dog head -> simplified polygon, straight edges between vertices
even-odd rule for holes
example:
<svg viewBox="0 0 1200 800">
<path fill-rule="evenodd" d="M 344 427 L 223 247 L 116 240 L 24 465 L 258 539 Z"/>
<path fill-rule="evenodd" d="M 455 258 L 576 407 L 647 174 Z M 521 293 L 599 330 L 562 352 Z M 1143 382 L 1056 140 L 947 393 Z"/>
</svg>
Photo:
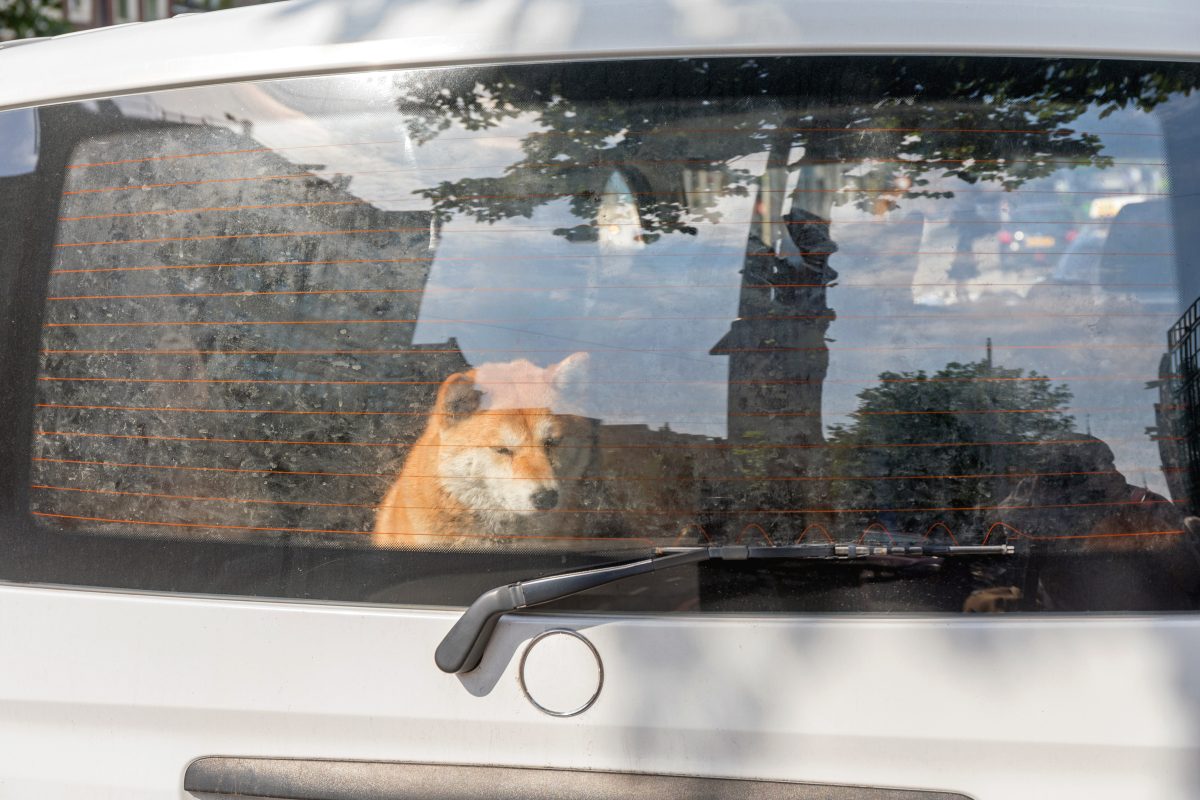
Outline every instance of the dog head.
<svg viewBox="0 0 1200 800">
<path fill-rule="evenodd" d="M 431 422 L 438 434 L 438 474 L 443 490 L 485 522 L 495 523 L 561 509 L 564 496 L 572 494 L 592 458 L 593 421 L 576 414 L 563 413 L 573 407 L 569 398 L 576 392 L 587 361 L 586 353 L 577 353 L 545 369 L 524 360 L 486 365 L 448 377 L 440 387 Z"/>
</svg>

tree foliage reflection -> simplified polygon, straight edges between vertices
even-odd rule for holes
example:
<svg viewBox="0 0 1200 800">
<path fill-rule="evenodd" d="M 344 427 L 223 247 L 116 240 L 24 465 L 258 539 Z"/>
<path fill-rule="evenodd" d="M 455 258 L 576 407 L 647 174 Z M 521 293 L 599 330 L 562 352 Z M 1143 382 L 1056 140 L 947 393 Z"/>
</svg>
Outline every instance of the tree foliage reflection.
<svg viewBox="0 0 1200 800">
<path fill-rule="evenodd" d="M 765 153 L 769 165 L 794 171 L 809 165 L 841 164 L 853 169 L 834 201 L 876 210 L 892 209 L 905 198 L 953 196 L 945 181 L 988 182 L 1008 191 L 1064 168 L 1111 165 L 1100 137 L 1077 124 L 1086 113 L 1102 118 L 1120 109 L 1152 110 L 1173 95 L 1192 93 L 1200 81 L 1197 65 L 1163 63 L 1136 73 L 1120 61 L 935 58 L 687 59 L 669 63 L 633 62 L 464 71 L 447 80 L 444 72 L 410 75 L 397 83 L 397 105 L 413 140 L 427 144 L 455 125 L 470 131 L 488 131 L 517 120 L 531 128 L 520 140 L 521 156 L 496 176 L 446 180 L 418 191 L 444 220 L 459 213 L 483 222 L 531 216 L 537 208 L 564 198 L 583 225 L 555 231 L 572 239 L 593 238 L 601 191 L 613 165 L 647 177 L 639 198 L 646 241 L 664 233 L 695 233 L 695 221 L 716 217 L 714 209 L 684 202 L 682 172 L 702 170 L 716 177 L 717 195 L 745 194 L 759 173 L 740 162 Z"/>
</svg>

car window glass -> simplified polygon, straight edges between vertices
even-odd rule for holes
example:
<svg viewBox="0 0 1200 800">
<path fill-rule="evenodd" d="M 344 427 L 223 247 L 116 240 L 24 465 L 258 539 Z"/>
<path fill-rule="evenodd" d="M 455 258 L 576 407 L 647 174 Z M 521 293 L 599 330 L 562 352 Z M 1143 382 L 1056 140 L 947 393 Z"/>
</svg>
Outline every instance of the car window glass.
<svg viewBox="0 0 1200 800">
<path fill-rule="evenodd" d="M 540 573 L 546 555 L 605 557 L 682 544 L 913 543 L 1019 544 L 1021 558 L 953 567 L 930 579 L 889 571 L 796 566 L 701 575 L 708 602 L 822 609 L 1191 608 L 1198 582 L 1190 530 L 1193 510 L 1188 309 L 1195 266 L 1176 241 L 1192 152 L 1171 139 L 1200 77 L 1194 65 L 973 58 L 715 59 L 375 73 L 193 88 L 57 107 L 61 162 L 42 187 L 57 202 L 37 313 L 27 508 L 40 535 L 275 548 L 250 563 L 275 564 L 279 551 L 321 553 L 366 573 L 440 552 L 485 575 L 499 563 Z M 298 577 L 277 592 L 324 593 Z M 433 575 L 411 565 L 396 569 L 410 581 Z"/>
<path fill-rule="evenodd" d="M 30 109 L 20 109 L 0 113 L 0 140 L 6 144 L 0 151 L 0 177 L 9 177 L 28 174 L 34 171 L 37 165 L 38 147 L 36 111 Z"/>
</svg>

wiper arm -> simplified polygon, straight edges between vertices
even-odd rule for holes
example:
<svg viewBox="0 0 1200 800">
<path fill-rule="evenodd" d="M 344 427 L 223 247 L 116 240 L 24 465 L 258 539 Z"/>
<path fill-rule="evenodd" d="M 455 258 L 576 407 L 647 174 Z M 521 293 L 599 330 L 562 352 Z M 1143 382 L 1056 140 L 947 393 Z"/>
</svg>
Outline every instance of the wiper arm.
<svg viewBox="0 0 1200 800">
<path fill-rule="evenodd" d="M 982 545 L 900 544 L 878 545 L 852 544 L 805 544 L 786 546 L 715 546 L 660 548 L 650 557 L 512 583 L 486 591 L 473 602 L 445 636 L 435 652 L 435 662 L 443 672 L 457 674 L 470 672 L 478 666 L 500 617 L 509 612 L 551 602 L 597 587 L 638 575 L 671 567 L 711 560 L 785 559 L 796 560 L 875 560 L 889 565 L 910 564 L 944 556 L 973 555 L 1012 555 L 1016 549 L 1011 545 Z"/>
</svg>

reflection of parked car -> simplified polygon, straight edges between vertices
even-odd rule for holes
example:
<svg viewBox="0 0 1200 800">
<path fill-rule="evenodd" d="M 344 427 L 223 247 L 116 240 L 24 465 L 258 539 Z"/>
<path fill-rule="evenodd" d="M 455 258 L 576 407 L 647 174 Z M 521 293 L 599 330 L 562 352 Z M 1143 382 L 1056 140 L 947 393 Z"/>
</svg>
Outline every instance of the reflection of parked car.
<svg viewBox="0 0 1200 800">
<path fill-rule="evenodd" d="M 1060 258 L 1049 280 L 1053 283 L 1075 284 L 1092 287 L 1095 294 L 1114 293 L 1132 296 L 1145 305 L 1171 310 L 1178 305 L 1169 208 L 1165 200 L 1150 201 L 1124 204 L 1117 212 L 1111 223 L 1086 225 Z"/>
<path fill-rule="evenodd" d="M 1000 228 L 996 235 L 1002 263 L 1010 263 L 1018 267 L 1040 266 L 1052 262 L 1055 254 L 1060 253 L 1078 237 L 1078 225 L 1071 217 L 1070 211 L 1058 203 L 1025 202 L 1018 204 L 1014 200 L 1006 199 L 1000 204 Z"/>
<path fill-rule="evenodd" d="M 1124 205 L 1113 219 L 1099 266 L 1098 283 L 1116 290 L 1129 292 L 1145 303 L 1172 308 L 1179 306 L 1176 292 L 1175 257 L 1171 223 L 1170 208 L 1167 200 L 1154 200 Z"/>
<path fill-rule="evenodd" d="M 1080 233 L 1063 252 L 1049 279 L 1053 283 L 1078 284 L 1098 284 L 1102 253 L 1108 234 L 1108 226 L 1099 224 L 1084 225 Z"/>
</svg>

